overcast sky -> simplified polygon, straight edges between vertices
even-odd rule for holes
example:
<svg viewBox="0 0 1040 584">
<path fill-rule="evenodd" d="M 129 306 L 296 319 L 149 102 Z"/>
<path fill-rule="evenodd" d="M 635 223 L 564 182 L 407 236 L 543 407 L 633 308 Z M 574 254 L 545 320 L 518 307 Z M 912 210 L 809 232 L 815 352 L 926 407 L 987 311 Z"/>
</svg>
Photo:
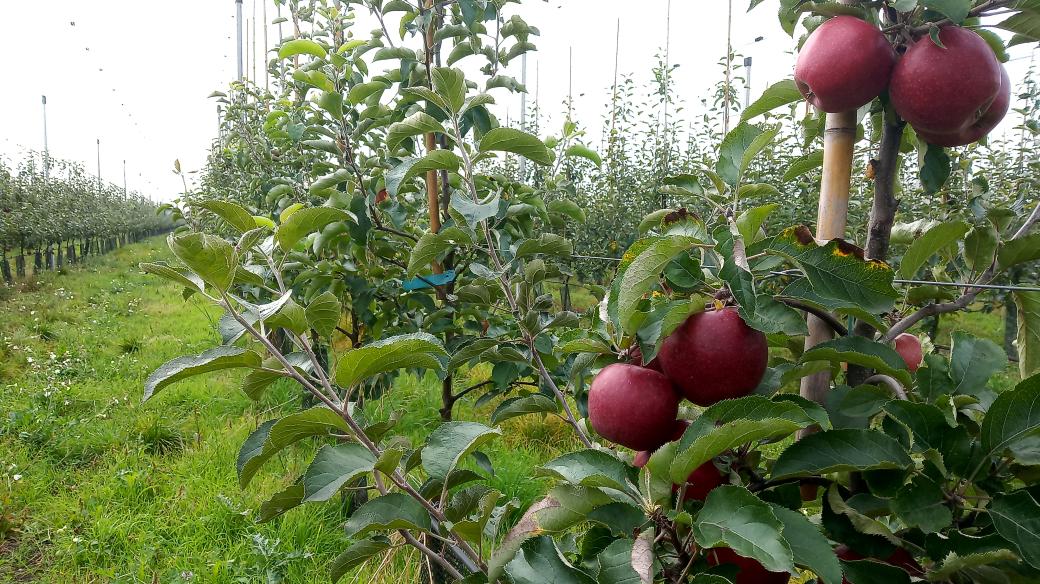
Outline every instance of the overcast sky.
<svg viewBox="0 0 1040 584">
<path fill-rule="evenodd" d="M 0 12 L 0 48 L 12 58 L 0 98 L 0 109 L 4 114 L 0 136 L 0 156 L 18 161 L 26 149 L 43 150 L 42 94 L 47 96 L 48 136 L 51 156 L 78 161 L 95 173 L 97 165 L 96 139 L 100 139 L 101 173 L 105 180 L 121 185 L 125 159 L 129 188 L 169 201 L 181 191 L 180 179 L 171 173 L 174 159 L 180 159 L 185 171 L 200 169 L 217 126 L 216 103 L 206 97 L 214 90 L 224 89 L 235 76 L 235 0 L 183 0 L 163 3 L 122 0 L 35 0 L 27 2 L 4 2 Z M 539 50 L 528 58 L 528 86 L 532 93 L 537 89 L 544 112 L 559 113 L 571 73 L 577 118 L 591 127 L 593 144 L 598 140 L 598 128 L 614 73 L 615 33 L 620 19 L 619 72 L 636 74 L 637 81 L 649 81 L 655 56 L 666 44 L 668 0 L 525 0 L 519 12 L 543 34 L 533 39 Z M 688 108 L 693 108 L 722 74 L 716 63 L 725 53 L 727 12 L 725 0 L 674 0 L 671 9 L 671 61 L 680 65 L 672 78 Z M 793 42 L 778 26 L 772 1 L 747 14 L 747 0 L 734 0 L 733 43 L 735 50 L 753 57 L 752 98 L 770 84 L 791 75 Z M 252 23 L 255 10 L 257 25 L 257 54 L 263 54 L 263 0 L 244 0 L 244 16 Z M 1013 81 L 1020 80 L 1029 63 L 1031 47 L 1014 47 L 1009 72 Z M 499 92 L 499 116 L 519 117 L 519 100 Z M 362 18 L 355 33 L 365 36 L 372 23 Z M 269 27 L 269 46 L 277 46 L 277 26 Z M 276 17 L 273 1 L 267 0 L 267 22 Z M 519 58 L 506 73 L 520 78 Z M 568 51 L 573 50 L 573 68 L 568 66 Z M 257 79 L 263 83 L 261 66 Z"/>
</svg>

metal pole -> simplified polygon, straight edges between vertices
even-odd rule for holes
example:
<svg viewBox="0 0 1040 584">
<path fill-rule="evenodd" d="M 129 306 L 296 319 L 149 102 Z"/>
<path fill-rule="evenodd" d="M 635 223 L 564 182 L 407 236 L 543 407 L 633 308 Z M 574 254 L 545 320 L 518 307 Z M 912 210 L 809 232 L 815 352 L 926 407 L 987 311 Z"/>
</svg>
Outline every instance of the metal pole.
<svg viewBox="0 0 1040 584">
<path fill-rule="evenodd" d="M 43 115 L 44 147 L 44 168 L 45 180 L 49 180 L 49 150 L 48 141 L 47 118 L 46 106 L 47 104 L 47 98 L 43 94 L 42 99 Z"/>
<path fill-rule="evenodd" d="M 98 138 L 96 139 L 97 149 L 97 169 L 98 189 L 98 193 L 101 194 L 102 190 L 101 172 L 100 151 L 100 139 Z"/>
<path fill-rule="evenodd" d="M 746 69 L 746 81 L 745 104 L 744 103 L 745 110 L 749 105 L 750 101 L 751 89 L 751 77 L 752 57 L 748 56 L 744 58 L 744 65 Z"/>
<path fill-rule="evenodd" d="M 265 91 L 269 91 L 269 79 L 268 54 L 268 25 L 269 23 L 266 10 L 267 6 L 267 0 L 264 0 L 262 5 L 263 13 L 263 46 L 265 81 Z"/>
<path fill-rule="evenodd" d="M 242 4 L 243 0 L 236 0 L 236 19 L 237 41 L 237 76 L 240 83 L 243 79 L 243 40 L 242 36 L 243 32 L 242 27 Z"/>
</svg>

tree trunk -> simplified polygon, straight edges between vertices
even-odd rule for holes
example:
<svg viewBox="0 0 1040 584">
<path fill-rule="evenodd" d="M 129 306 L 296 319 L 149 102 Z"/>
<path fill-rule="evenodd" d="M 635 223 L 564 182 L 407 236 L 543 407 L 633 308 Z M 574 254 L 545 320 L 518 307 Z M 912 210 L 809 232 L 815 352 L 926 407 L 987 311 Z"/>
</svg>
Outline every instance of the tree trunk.
<svg viewBox="0 0 1040 584">
<path fill-rule="evenodd" d="M 44 268 L 43 260 L 43 256 L 40 250 L 38 248 L 34 254 L 34 274 L 41 272 Z"/>
<path fill-rule="evenodd" d="M 22 255 L 16 256 L 15 261 L 16 270 L 16 274 L 18 278 L 26 278 L 26 265 L 24 252 Z"/>
<path fill-rule="evenodd" d="M 1016 302 L 1011 298 L 1011 294 L 1008 292 L 1004 305 L 1005 309 L 1004 328 L 1004 348 L 1009 360 L 1017 362 L 1019 357 L 1015 342 L 1017 338 L 1018 328 L 1018 310 Z"/>
<path fill-rule="evenodd" d="M 13 283 L 13 279 L 10 265 L 8 257 L 4 255 L 0 264 L 0 273 L 5 283 L 9 284 Z"/>
<path fill-rule="evenodd" d="M 874 196 L 869 222 L 865 254 L 868 259 L 886 261 L 890 245 L 890 237 L 895 215 L 900 202 L 895 198 L 896 182 L 898 176 L 899 152 L 905 125 L 894 112 L 886 112 L 882 133 L 878 159 L 871 161 L 874 171 Z M 859 385 L 873 374 L 872 370 L 856 365 L 849 364 L 847 377 L 850 386 Z M 853 334 L 870 338 L 875 336 L 876 330 L 869 323 L 859 321 L 853 329 Z"/>
</svg>

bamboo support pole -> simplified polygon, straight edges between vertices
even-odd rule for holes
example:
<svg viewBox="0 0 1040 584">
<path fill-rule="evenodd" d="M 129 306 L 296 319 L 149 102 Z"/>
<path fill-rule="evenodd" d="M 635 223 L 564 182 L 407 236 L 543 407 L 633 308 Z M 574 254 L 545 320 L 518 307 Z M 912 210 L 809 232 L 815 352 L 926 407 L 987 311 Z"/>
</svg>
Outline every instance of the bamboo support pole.
<svg viewBox="0 0 1040 584">
<path fill-rule="evenodd" d="M 824 160 L 816 232 L 817 241 L 825 242 L 834 238 L 843 237 L 846 229 L 853 154 L 856 129 L 856 111 L 833 114 L 827 114 L 824 141 Z M 820 372 L 802 379 L 800 393 L 804 397 L 818 403 L 823 403 L 830 383 L 829 372 Z M 831 339 L 833 335 L 831 328 L 817 316 L 809 315 L 807 321 L 809 332 L 805 342 L 806 349 Z"/>
<path fill-rule="evenodd" d="M 437 171 L 432 169 L 426 173 L 425 180 L 427 195 L 430 230 L 435 233 L 439 231 L 441 226 L 440 215 L 440 206 Z M 436 25 L 435 16 L 431 14 L 431 20 L 425 35 L 427 75 L 431 74 L 433 48 Z M 430 132 L 424 135 L 426 152 L 431 154 L 437 147 L 434 133 Z M 443 273 L 443 268 L 439 262 L 433 261 L 432 266 L 432 273 L 437 274 Z M 434 7 L 434 0 L 425 0 L 425 6 L 426 10 L 432 11 Z"/>
</svg>

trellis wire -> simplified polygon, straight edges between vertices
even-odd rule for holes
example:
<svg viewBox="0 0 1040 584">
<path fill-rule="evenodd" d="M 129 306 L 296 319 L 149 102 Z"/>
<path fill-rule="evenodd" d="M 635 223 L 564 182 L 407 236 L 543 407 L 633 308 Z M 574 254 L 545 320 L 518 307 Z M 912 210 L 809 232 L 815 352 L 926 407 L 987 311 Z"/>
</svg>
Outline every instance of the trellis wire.
<svg viewBox="0 0 1040 584">
<path fill-rule="evenodd" d="M 980 284 L 949 282 L 930 281 L 901 279 L 893 279 L 894 283 L 902 284 L 925 285 L 930 285 L 963 288 L 973 288 L 1018 291 L 1040 292 L 1040 287 L 1018 286 L 991 284 Z M 571 257 L 581 259 L 603 260 L 615 262 L 620 262 L 622 258 L 602 256 L 595 256 L 575 254 L 571 254 Z M 769 274 L 779 276 L 796 275 L 802 273 L 798 271 L 774 271 Z"/>
</svg>

